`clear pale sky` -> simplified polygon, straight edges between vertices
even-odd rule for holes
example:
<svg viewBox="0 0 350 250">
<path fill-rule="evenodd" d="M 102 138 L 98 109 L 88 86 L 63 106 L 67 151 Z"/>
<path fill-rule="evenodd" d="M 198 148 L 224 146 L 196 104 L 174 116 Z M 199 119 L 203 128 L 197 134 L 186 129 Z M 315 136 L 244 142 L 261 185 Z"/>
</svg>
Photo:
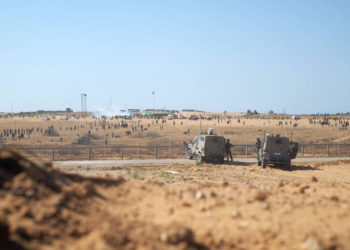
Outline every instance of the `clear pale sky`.
<svg viewBox="0 0 350 250">
<path fill-rule="evenodd" d="M 12 111 L 61 110 L 69 107 L 80 111 L 80 93 L 87 93 L 87 109 L 91 111 L 111 105 L 122 108 L 153 108 L 152 91 L 155 91 L 155 104 L 157 108 L 179 109 L 190 108 L 211 111 L 243 112 L 249 109 L 265 112 L 272 110 L 276 112 L 299 113 L 350 112 L 350 1 L 329 0 L 253 1 L 208 1 L 204 0 L 148 1 L 86 1 L 46 1 L 0 1 L 0 111 Z"/>
</svg>

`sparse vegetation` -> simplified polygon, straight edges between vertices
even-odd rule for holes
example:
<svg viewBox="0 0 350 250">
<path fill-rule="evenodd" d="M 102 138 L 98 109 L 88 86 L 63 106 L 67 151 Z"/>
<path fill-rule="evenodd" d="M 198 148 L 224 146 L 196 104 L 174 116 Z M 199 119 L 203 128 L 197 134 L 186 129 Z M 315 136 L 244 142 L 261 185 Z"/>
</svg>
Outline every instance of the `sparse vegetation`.
<svg viewBox="0 0 350 250">
<path fill-rule="evenodd" d="M 135 171 L 132 175 L 134 179 L 139 180 L 144 180 L 145 179 L 142 173 L 139 172 L 141 171 Z"/>
<path fill-rule="evenodd" d="M 191 181 L 194 179 L 192 178 L 187 177 L 189 178 L 187 178 L 183 176 L 181 176 L 182 181 L 185 182 Z"/>
</svg>

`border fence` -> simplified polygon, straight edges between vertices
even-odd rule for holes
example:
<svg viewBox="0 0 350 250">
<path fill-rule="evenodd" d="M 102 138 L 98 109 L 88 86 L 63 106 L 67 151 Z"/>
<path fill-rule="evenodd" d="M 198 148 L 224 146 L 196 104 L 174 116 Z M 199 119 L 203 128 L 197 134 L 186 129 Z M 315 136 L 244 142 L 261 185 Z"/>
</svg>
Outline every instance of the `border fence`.
<svg viewBox="0 0 350 250">
<path fill-rule="evenodd" d="M 30 158 L 35 158 L 43 160 L 61 161 L 76 160 L 113 160 L 136 159 L 145 159 L 186 158 L 186 147 L 183 145 L 173 145 L 161 146 L 157 146 L 89 146 L 85 147 L 81 146 L 59 147 L 15 147 L 15 149 Z M 307 157 L 345 157 L 350 156 L 350 144 L 299 144 L 298 158 Z M 248 144 L 246 145 L 235 145 L 230 149 L 234 158 L 252 158 L 256 157 L 256 149 L 255 145 Z"/>
</svg>

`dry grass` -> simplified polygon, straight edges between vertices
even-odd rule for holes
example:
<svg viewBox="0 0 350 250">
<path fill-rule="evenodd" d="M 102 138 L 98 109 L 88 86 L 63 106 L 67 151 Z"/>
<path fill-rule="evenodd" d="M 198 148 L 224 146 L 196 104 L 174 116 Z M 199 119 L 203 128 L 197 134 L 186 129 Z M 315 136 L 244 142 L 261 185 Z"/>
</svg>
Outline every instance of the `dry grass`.
<svg viewBox="0 0 350 250">
<path fill-rule="evenodd" d="M 257 137 L 262 137 L 264 133 L 279 134 L 282 136 L 290 136 L 293 132 L 293 140 L 302 143 L 337 143 L 339 134 L 340 143 L 350 143 L 350 134 L 349 130 L 340 130 L 334 123 L 330 126 L 324 127 L 320 125 L 310 125 L 308 121 L 308 117 L 303 117 L 298 123 L 297 127 L 290 126 L 290 120 L 284 120 L 282 126 L 277 126 L 279 120 L 271 116 L 267 119 L 255 119 L 245 118 L 239 114 L 226 114 L 233 117 L 228 125 L 228 119 L 222 120 L 203 120 L 201 127 L 200 121 L 180 120 L 166 120 L 166 123 L 157 125 L 154 119 L 141 119 L 137 118 L 125 121 L 129 124 L 129 128 L 108 129 L 108 125 L 119 123 L 123 120 L 121 119 L 106 120 L 107 125 L 104 131 L 99 124 L 103 119 L 85 118 L 76 119 L 75 117 L 67 121 L 61 121 L 58 117 L 49 121 L 43 121 L 41 117 L 35 118 L 17 118 L 0 119 L 0 133 L 5 129 L 9 128 L 14 129 L 22 129 L 39 128 L 43 130 L 50 126 L 54 126 L 55 130 L 60 134 L 56 137 L 44 136 L 40 131 L 32 134 L 29 139 L 27 135 L 19 141 L 18 138 L 12 141 L 11 136 L 6 139 L 6 144 L 15 145 L 37 146 L 39 145 L 62 146 L 75 145 L 80 137 L 87 136 L 89 129 L 93 137 L 89 145 L 104 146 L 107 138 L 107 145 L 138 145 L 142 146 L 155 145 L 182 145 L 184 141 L 189 142 L 196 135 L 200 134 L 200 127 L 205 131 L 212 127 L 216 133 L 230 139 L 233 144 L 254 144 Z M 142 133 L 132 132 L 132 136 L 126 136 L 126 131 L 132 131 L 131 126 L 136 127 L 142 125 L 148 129 Z M 203 116 L 214 115 L 209 113 L 204 113 Z M 189 129 L 191 134 L 184 134 Z M 112 138 L 112 133 L 114 134 L 117 138 Z M 159 129 L 162 124 L 163 130 Z M 240 119 L 239 124 L 236 119 Z M 288 125 L 284 124 L 287 121 Z"/>
</svg>

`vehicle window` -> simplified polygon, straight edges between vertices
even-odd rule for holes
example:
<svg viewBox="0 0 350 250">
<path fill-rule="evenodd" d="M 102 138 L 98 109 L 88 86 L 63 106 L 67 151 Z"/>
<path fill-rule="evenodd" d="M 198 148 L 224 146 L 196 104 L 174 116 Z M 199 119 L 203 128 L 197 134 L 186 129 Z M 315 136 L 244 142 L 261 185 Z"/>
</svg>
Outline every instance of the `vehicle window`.
<svg viewBox="0 0 350 250">
<path fill-rule="evenodd" d="M 200 138 L 200 141 L 204 141 L 204 137 L 202 135 Z"/>
<path fill-rule="evenodd" d="M 197 137 L 196 137 L 193 142 L 195 145 L 197 143 L 198 139 Z"/>
<path fill-rule="evenodd" d="M 275 144 L 282 144 L 283 142 L 283 140 L 281 139 L 276 139 L 275 142 Z"/>
</svg>

